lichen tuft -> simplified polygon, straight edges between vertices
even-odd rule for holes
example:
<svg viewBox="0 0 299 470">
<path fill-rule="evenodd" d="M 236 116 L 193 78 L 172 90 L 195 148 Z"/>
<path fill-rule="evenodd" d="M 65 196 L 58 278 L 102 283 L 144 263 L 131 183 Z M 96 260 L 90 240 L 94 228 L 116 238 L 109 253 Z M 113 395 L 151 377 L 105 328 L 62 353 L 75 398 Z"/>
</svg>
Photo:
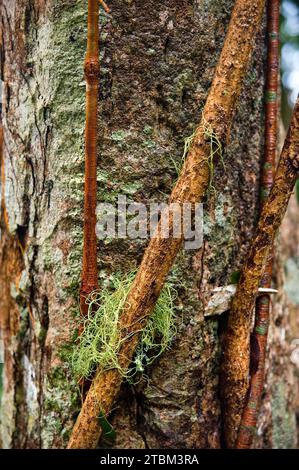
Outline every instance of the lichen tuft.
<svg viewBox="0 0 299 470">
<path fill-rule="evenodd" d="M 172 284 L 167 283 L 161 293 L 154 310 L 141 334 L 140 340 L 131 366 L 128 370 L 124 370 L 118 362 L 118 352 L 123 342 L 127 340 L 131 333 L 125 334 L 119 327 L 119 320 L 129 291 L 135 276 L 135 271 L 124 276 L 117 275 L 112 278 L 112 287 L 105 287 L 99 292 L 92 292 L 88 299 L 89 306 L 88 317 L 84 322 L 83 331 L 72 354 L 71 361 L 74 374 L 77 379 L 90 378 L 97 367 L 103 370 L 118 369 L 121 375 L 129 381 L 136 381 L 136 374 L 144 372 L 144 368 L 149 365 L 169 347 L 176 333 L 173 302 L 176 292 Z"/>
</svg>

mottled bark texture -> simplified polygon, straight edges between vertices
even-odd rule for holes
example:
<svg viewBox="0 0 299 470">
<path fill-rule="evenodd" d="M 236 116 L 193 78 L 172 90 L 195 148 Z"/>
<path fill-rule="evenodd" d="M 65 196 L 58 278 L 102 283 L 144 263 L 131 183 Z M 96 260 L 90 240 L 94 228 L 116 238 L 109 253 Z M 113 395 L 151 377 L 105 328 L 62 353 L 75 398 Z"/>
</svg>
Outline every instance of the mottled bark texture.
<svg viewBox="0 0 299 470">
<path fill-rule="evenodd" d="M 221 393 L 223 398 L 224 412 L 224 429 L 226 445 L 234 448 L 248 389 L 249 381 L 249 350 L 250 328 L 257 291 L 267 262 L 269 251 L 272 247 L 275 235 L 282 221 L 298 175 L 299 165 L 299 98 L 293 112 L 292 121 L 284 145 L 278 165 L 272 189 L 263 207 L 257 228 L 256 234 L 250 247 L 250 251 L 242 269 L 236 293 L 233 299 L 224 340 L 221 373 Z M 259 360 L 259 344 L 251 344 L 257 364 Z M 246 432 L 252 432 L 251 427 L 247 426 Z M 253 407 L 256 401 L 252 400 Z"/>
<path fill-rule="evenodd" d="M 204 109 L 178 180 L 170 196 L 170 202 L 179 204 L 201 202 L 208 188 L 210 180 L 213 175 L 211 169 L 222 150 L 211 155 L 211 135 L 214 139 L 212 145 L 216 145 L 215 139 L 224 148 L 229 138 L 229 133 L 243 82 L 253 47 L 253 41 L 260 26 L 264 4 L 263 0 L 236 0 L 224 44 L 216 69 L 215 74 Z M 161 221 L 156 233 L 147 247 L 138 272 L 128 295 L 120 320 L 120 330 L 130 334 L 129 338 L 123 342 L 118 354 L 121 368 L 126 370 L 130 365 L 142 329 L 150 315 L 182 243 L 183 238 L 175 237 L 171 229 L 168 238 L 162 237 Z M 97 446 L 102 429 L 98 419 L 100 413 L 109 414 L 119 392 L 123 378 L 117 369 L 104 371 L 99 368 L 88 393 L 70 439 L 69 448 L 93 448 Z M 171 211 L 169 218 L 170 227 L 173 227 L 174 215 Z"/>
<path fill-rule="evenodd" d="M 3 45 L 4 110 L 6 201 L 11 236 L 24 239 L 18 288 L 13 278 L 6 291 L 11 307 L 2 309 L 1 314 L 8 314 L 14 328 L 8 336 L 2 403 L 1 437 L 3 447 L 65 447 L 81 404 L 65 353 L 73 341 L 72 335 L 79 321 L 78 297 L 82 262 L 84 179 L 85 85 L 82 65 L 86 49 L 87 2 L 82 0 L 23 1 L 1 0 L 1 21 Z M 239 270 L 251 239 L 258 212 L 258 190 L 263 140 L 264 35 L 262 30 L 256 40 L 256 46 L 225 155 L 225 169 L 216 163 L 213 183 L 217 192 L 211 192 L 204 205 L 204 246 L 197 252 L 181 251 L 170 276 L 177 286 L 178 296 L 175 300 L 178 333 L 171 349 L 146 371 L 146 378 L 134 387 L 124 383 L 110 419 L 116 431 L 116 439 L 112 446 L 118 448 L 199 448 L 220 446 L 220 412 L 218 378 L 221 334 L 226 320 L 217 318 L 203 319 L 204 306 L 213 288 L 230 282 L 230 277 Z M 177 175 L 173 162 L 180 163 L 186 137 L 190 136 L 198 125 L 222 46 L 233 4 L 232 0 L 209 1 L 165 0 L 159 3 L 150 0 L 123 2 L 110 0 L 111 14 L 101 13 L 98 157 L 98 201 L 115 202 L 119 192 L 138 202 L 167 201 Z M 270 327 L 271 365 L 258 433 L 254 446 L 258 447 L 295 446 L 295 420 L 288 336 L 283 341 L 279 325 Z M 100 286 L 107 283 L 114 272 L 128 272 L 140 263 L 147 242 L 126 239 L 98 242 L 98 265 Z M 287 309 L 281 308 L 275 317 L 286 331 Z M 11 246 L 6 242 L 2 250 L 12 259 Z"/>
</svg>

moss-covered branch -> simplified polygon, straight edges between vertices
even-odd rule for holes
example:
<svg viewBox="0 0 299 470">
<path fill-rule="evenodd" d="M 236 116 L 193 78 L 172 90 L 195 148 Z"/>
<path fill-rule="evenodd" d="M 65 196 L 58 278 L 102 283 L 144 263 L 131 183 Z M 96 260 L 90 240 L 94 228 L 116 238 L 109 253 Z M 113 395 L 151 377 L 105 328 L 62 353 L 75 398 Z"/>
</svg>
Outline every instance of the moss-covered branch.
<svg viewBox="0 0 299 470">
<path fill-rule="evenodd" d="M 233 300 L 223 347 L 223 354 L 221 372 L 221 390 L 224 408 L 224 426 L 225 440 L 228 447 L 234 447 L 248 389 L 249 369 L 249 345 L 251 320 L 257 292 L 274 238 L 283 218 L 298 175 L 299 165 L 299 98 L 294 110 L 291 124 L 284 145 L 276 173 L 273 187 L 264 205 L 259 221 L 256 234 L 245 262 L 235 296 Z M 253 354 L 258 358 L 259 354 L 258 344 Z"/>
<path fill-rule="evenodd" d="M 210 179 L 210 138 L 206 132 L 207 126 L 224 146 L 227 142 L 230 128 L 255 39 L 255 34 L 259 27 L 264 6 L 264 0 L 236 0 L 224 45 L 215 73 L 214 79 L 203 112 L 202 120 L 198 128 L 190 148 L 180 176 L 173 190 L 170 198 L 171 202 L 188 202 L 195 203 L 201 201 L 207 190 Z M 166 239 L 160 236 L 159 226 L 155 237 L 151 240 L 145 253 L 139 270 L 128 295 L 124 309 L 121 316 L 121 329 L 132 333 L 128 341 L 124 341 L 119 352 L 119 363 L 124 370 L 129 366 L 139 339 L 137 332 L 144 328 L 147 318 L 151 313 L 163 286 L 167 275 L 182 243 L 182 239 L 174 238 L 172 234 Z M 108 371 L 98 370 L 86 398 L 69 442 L 68 448 L 96 448 L 101 431 L 98 418 L 101 413 L 109 414 L 121 386 L 122 377 L 116 368 Z M 173 227 L 171 215 L 168 226 Z"/>
</svg>

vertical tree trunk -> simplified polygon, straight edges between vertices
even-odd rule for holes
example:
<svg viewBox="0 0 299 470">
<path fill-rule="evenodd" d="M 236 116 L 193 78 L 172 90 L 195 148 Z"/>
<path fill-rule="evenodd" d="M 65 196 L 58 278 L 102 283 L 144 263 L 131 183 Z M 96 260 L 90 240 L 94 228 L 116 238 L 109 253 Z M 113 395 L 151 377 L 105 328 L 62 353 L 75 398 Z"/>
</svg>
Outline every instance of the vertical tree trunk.
<svg viewBox="0 0 299 470">
<path fill-rule="evenodd" d="M 1 0 L 1 44 L 4 142 L 1 186 L 2 196 L 0 291 L 1 330 L 5 345 L 5 358 L 1 415 L 1 438 L 3 447 L 64 447 L 81 403 L 68 362 L 68 354 L 79 319 L 78 295 L 81 274 L 84 165 L 85 88 L 83 69 L 87 30 L 87 2 L 83 0 Z M 115 447 L 186 448 L 219 447 L 221 422 L 218 383 L 220 337 L 225 326 L 225 317 L 204 317 L 204 308 L 214 287 L 226 285 L 240 267 L 253 233 L 258 213 L 259 180 L 263 138 L 264 34 L 262 30 L 256 39 L 256 48 L 244 87 L 229 146 L 225 154 L 225 168 L 216 164 L 213 184 L 217 190 L 210 193 L 204 207 L 204 245 L 198 252 L 182 251 L 170 275 L 179 289 L 175 304 L 178 332 L 172 349 L 147 371 L 148 378 L 135 386 L 124 385 L 111 419 L 116 431 Z M 163 0 L 159 3 L 150 0 L 121 2 L 110 0 L 111 14 L 100 13 L 100 62 L 98 177 L 98 201 L 115 202 L 119 193 L 139 202 L 166 201 L 177 176 L 174 161 L 178 166 L 183 153 L 184 139 L 193 133 L 206 98 L 231 12 L 233 1 Z M 282 261 L 278 258 L 275 281 L 279 289 L 270 329 L 267 385 L 255 447 L 296 447 L 295 409 L 298 398 L 294 391 L 290 336 L 298 334 L 289 320 L 288 299 L 283 288 Z M 98 243 L 98 266 L 101 285 L 114 273 L 130 271 L 140 262 L 146 242 L 125 239 Z M 290 246 L 287 267 L 294 253 Z"/>
</svg>

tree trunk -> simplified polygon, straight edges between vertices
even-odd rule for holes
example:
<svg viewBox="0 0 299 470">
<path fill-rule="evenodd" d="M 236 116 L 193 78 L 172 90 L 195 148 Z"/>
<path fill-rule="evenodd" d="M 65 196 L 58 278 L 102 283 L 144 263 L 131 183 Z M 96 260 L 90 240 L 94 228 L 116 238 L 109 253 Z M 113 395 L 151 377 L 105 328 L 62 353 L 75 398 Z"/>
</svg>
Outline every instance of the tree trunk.
<svg viewBox="0 0 299 470">
<path fill-rule="evenodd" d="M 1 186 L 2 202 L 0 254 L 0 316 L 5 355 L 1 412 L 1 438 L 3 447 L 28 448 L 65 447 L 81 403 L 77 385 L 72 375 L 68 352 L 75 340 L 74 333 L 79 323 L 78 295 L 81 277 L 83 236 L 85 87 L 83 72 L 87 30 L 87 1 L 80 0 L 1 0 L 1 65 L 3 85 L 3 119 L 4 139 Z M 228 313 L 218 317 L 204 317 L 205 306 L 214 287 L 228 285 L 239 270 L 254 232 L 259 210 L 259 178 L 263 152 L 263 100 L 265 49 L 264 29 L 259 34 L 234 123 L 231 141 L 224 155 L 225 167 L 217 163 L 213 177 L 215 191 L 211 191 L 204 205 L 204 245 L 199 251 L 181 251 L 170 275 L 178 290 L 175 306 L 178 332 L 171 349 L 146 371 L 146 379 L 135 385 L 123 384 L 121 395 L 109 420 L 116 431 L 116 439 L 112 446 L 118 448 L 220 448 L 221 421 L 218 382 L 221 337 Z M 229 20 L 233 1 L 171 0 L 141 0 L 122 2 L 110 0 L 111 15 L 100 10 L 100 77 L 98 155 L 98 202 L 115 202 L 119 193 L 137 202 L 166 201 L 177 176 L 176 168 L 182 159 L 185 138 L 191 135 L 199 121 Z M 278 288 L 270 328 L 266 385 L 255 447 L 296 447 L 296 412 L 299 408 L 299 391 L 294 386 L 294 357 L 291 340 L 299 336 L 295 318 L 299 302 L 292 287 L 292 275 L 297 272 L 298 226 L 294 223 L 297 201 L 293 201 L 280 239 L 281 255 L 277 256 L 274 285 Z M 140 262 L 147 241 L 124 239 L 98 243 L 99 286 L 105 285 L 114 273 L 132 271 Z M 290 226 L 294 234 L 293 240 L 284 235 Z M 284 290 L 284 270 L 287 276 Z"/>
</svg>

